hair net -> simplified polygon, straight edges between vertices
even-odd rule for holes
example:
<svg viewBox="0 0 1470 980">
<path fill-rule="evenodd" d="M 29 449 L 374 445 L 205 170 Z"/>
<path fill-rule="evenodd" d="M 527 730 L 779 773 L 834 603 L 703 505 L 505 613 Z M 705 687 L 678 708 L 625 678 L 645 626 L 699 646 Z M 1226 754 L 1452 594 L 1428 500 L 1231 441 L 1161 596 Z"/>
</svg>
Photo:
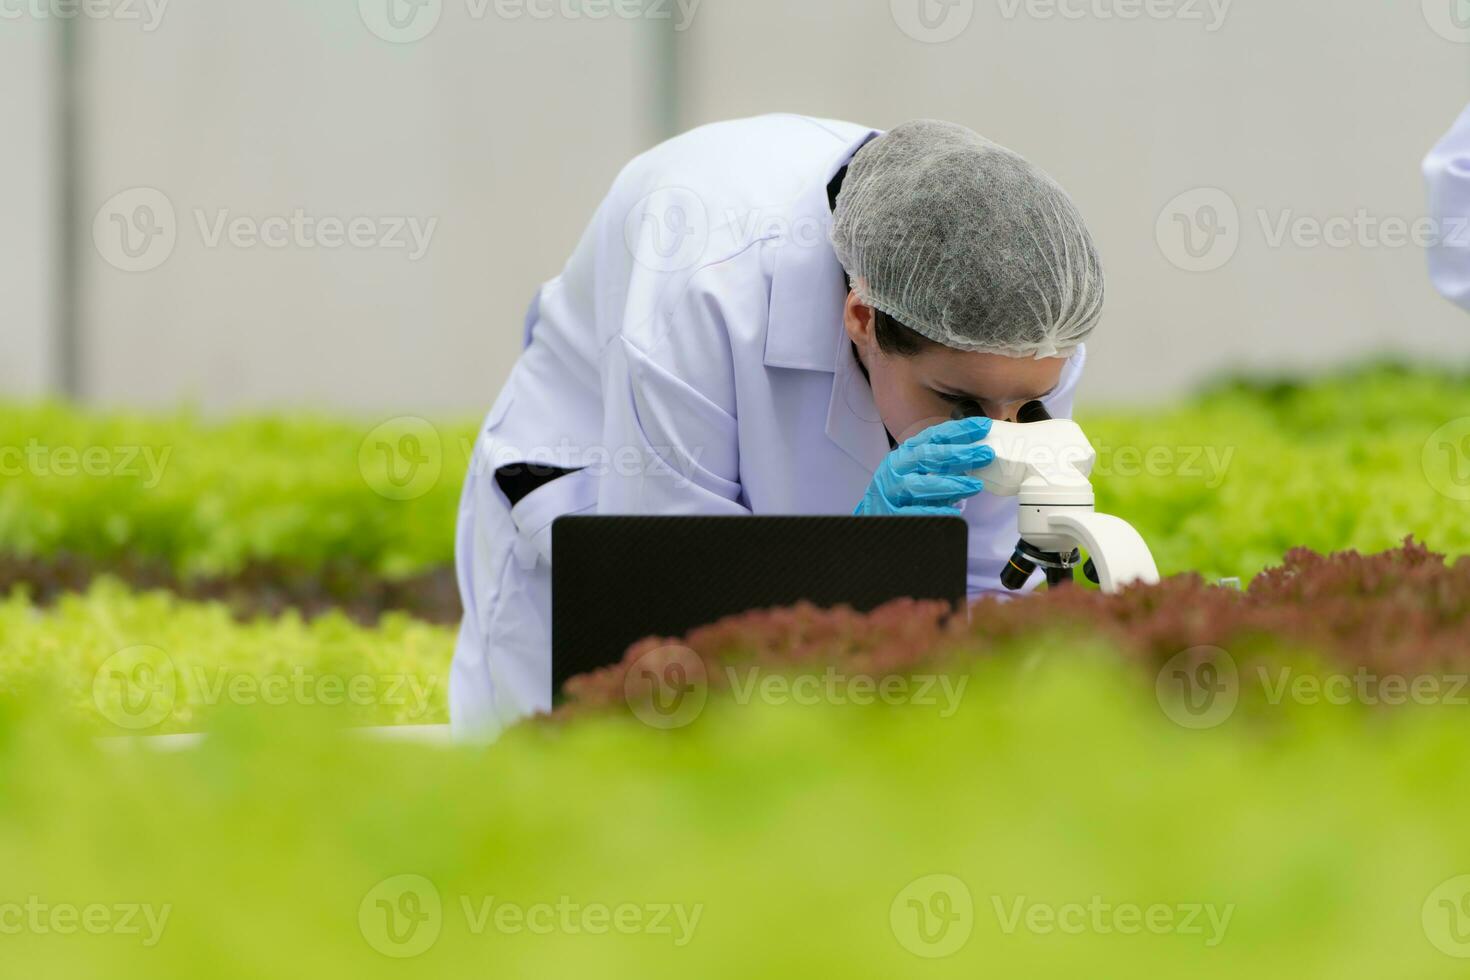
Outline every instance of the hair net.
<svg viewBox="0 0 1470 980">
<path fill-rule="evenodd" d="M 1101 314 L 1105 284 L 1099 256 L 1081 215 L 1060 185 L 1020 156 L 957 124 L 919 119 L 901 125 L 865 145 L 853 158 L 836 204 L 830 239 L 861 300 L 929 339 L 952 348 L 1020 356 L 1065 356 L 1092 331 Z"/>
</svg>

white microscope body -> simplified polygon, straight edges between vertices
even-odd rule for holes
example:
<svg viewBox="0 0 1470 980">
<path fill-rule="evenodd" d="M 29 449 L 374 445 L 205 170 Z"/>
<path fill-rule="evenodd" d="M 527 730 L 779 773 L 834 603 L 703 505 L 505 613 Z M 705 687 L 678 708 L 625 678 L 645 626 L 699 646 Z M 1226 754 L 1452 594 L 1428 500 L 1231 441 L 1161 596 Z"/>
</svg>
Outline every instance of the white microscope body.
<svg viewBox="0 0 1470 980">
<path fill-rule="evenodd" d="M 1148 546 L 1132 525 L 1117 517 L 1096 512 L 1090 477 L 1097 455 L 1078 425 L 1070 420 L 1045 420 L 1024 422 L 994 422 L 985 443 L 995 449 L 996 460 L 974 474 L 984 482 L 986 494 L 1018 497 L 1020 544 L 1002 579 L 1009 588 L 1020 588 L 1039 564 L 1064 571 L 1069 578 L 1072 558 L 1078 546 L 1087 551 L 1096 574 L 1094 579 L 1104 592 L 1113 593 L 1132 583 L 1156 584 L 1160 577 Z M 1059 560 L 1054 565 L 1039 559 L 1045 553 Z"/>
</svg>

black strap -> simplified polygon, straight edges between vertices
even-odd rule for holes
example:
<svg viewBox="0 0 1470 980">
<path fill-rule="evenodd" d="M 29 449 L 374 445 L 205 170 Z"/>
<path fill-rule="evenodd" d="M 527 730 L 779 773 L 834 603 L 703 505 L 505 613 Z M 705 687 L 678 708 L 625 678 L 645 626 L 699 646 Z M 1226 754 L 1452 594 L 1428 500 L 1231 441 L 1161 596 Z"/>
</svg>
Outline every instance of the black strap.
<svg viewBox="0 0 1470 980">
<path fill-rule="evenodd" d="M 531 492 L 577 470 L 534 463 L 518 463 L 505 466 L 496 470 L 495 477 L 497 484 L 513 507 Z"/>
</svg>

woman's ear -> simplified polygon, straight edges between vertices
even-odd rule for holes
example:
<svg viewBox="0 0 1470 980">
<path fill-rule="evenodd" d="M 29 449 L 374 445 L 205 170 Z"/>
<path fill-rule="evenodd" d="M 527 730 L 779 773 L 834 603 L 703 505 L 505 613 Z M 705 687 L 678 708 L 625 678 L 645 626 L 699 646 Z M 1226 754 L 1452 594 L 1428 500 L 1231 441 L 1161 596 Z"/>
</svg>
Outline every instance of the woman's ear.
<svg viewBox="0 0 1470 980">
<path fill-rule="evenodd" d="M 850 340 L 864 353 L 872 349 L 875 339 L 875 319 L 873 309 L 860 300 L 855 290 L 850 289 L 844 307 L 844 328 Z"/>
</svg>

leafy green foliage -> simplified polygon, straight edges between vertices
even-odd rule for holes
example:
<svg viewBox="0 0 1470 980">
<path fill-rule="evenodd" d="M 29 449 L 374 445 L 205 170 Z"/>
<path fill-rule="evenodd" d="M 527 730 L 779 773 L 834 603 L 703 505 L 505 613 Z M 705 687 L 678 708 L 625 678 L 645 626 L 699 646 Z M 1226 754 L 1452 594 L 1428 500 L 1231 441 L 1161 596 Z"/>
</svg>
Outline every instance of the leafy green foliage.
<svg viewBox="0 0 1470 980">
<path fill-rule="evenodd" d="M 134 413 L 101 413 L 51 404 L 0 408 L 0 551 L 29 556 L 68 552 L 91 557 L 165 560 L 186 573 L 214 573 L 237 570 L 251 560 L 290 558 L 313 568 L 335 560 L 395 575 L 452 559 L 454 517 L 474 427 L 437 426 L 437 444 L 422 445 L 424 479 L 412 486 L 410 499 L 394 499 L 374 489 L 373 456 L 385 442 L 393 451 L 399 432 L 376 438 L 377 426 L 298 415 L 208 421 L 188 411 L 160 417 Z"/>
<path fill-rule="evenodd" d="M 42 556 L 65 552 L 105 559 L 161 559 L 188 573 L 234 572 L 252 561 L 289 560 L 313 569 L 335 561 L 397 575 L 451 562 L 457 501 L 475 426 L 439 425 L 421 442 L 438 476 L 411 484 L 404 500 L 377 481 L 368 458 L 397 448 L 400 431 L 383 436 L 376 425 L 291 415 L 210 422 L 189 413 L 161 416 L 98 413 L 48 404 L 0 408 L 0 552 Z M 1458 431 L 1434 445 L 1431 439 L 1453 420 L 1470 418 L 1470 383 L 1456 374 L 1387 364 L 1307 381 L 1236 381 L 1160 410 L 1082 410 L 1080 420 L 1100 453 L 1096 483 L 1100 507 L 1134 522 L 1153 546 L 1162 572 L 1250 577 L 1295 546 L 1376 551 L 1392 547 L 1410 533 L 1447 554 L 1470 553 L 1470 505 L 1426 468 L 1426 460 L 1460 450 Z M 112 465 L 103 476 L 80 473 L 80 457 L 100 449 Z M 56 476 L 57 450 L 77 456 L 75 475 Z M 23 454 L 34 444 L 45 452 L 36 464 Z"/>
<path fill-rule="evenodd" d="M 1451 374 L 1389 366 L 1354 371 L 1309 382 L 1236 382 L 1216 388 L 1181 406 L 1150 412 L 1082 412 L 1080 420 L 1101 457 L 1094 479 L 1100 509 L 1125 517 L 1138 528 L 1153 549 L 1162 573 L 1196 571 L 1208 577 L 1237 576 L 1246 580 L 1299 545 L 1324 553 L 1344 549 L 1374 552 L 1393 547 L 1411 533 L 1435 550 L 1455 555 L 1470 551 L 1470 495 L 1439 468 L 1442 453 L 1463 453 L 1462 433 L 1443 428 L 1470 417 L 1470 382 Z M 1457 462 L 1470 470 L 1470 455 Z"/>
<path fill-rule="evenodd" d="M 17 701 L 53 696 L 96 732 L 108 735 L 151 735 L 198 730 L 222 710 L 302 710 L 325 714 L 343 724 L 428 724 L 446 721 L 448 667 L 454 643 L 453 629 L 427 625 L 404 615 L 388 614 L 375 629 L 363 628 L 336 612 L 306 622 L 296 613 L 245 623 L 236 622 L 225 605 L 189 603 L 163 591 L 135 595 L 114 581 L 100 580 L 84 595 L 69 595 L 45 610 L 35 610 L 20 592 L 0 604 L 0 694 Z"/>
<path fill-rule="evenodd" d="M 51 716 L 0 714 L 0 857 L 7 903 L 150 903 L 171 912 L 154 946 L 141 934 L 68 935 L 27 929 L 3 938 L 7 976 L 390 978 L 496 976 L 602 977 L 925 976 L 1458 977 L 1464 968 L 1433 945 L 1453 938 L 1435 890 L 1470 866 L 1464 815 L 1470 805 L 1461 715 L 1425 709 L 1365 719 L 1325 708 L 1293 707 L 1285 732 L 1232 724 L 1208 732 L 1178 729 L 1117 664 L 1076 651 L 1022 669 L 1022 660 L 978 665 L 957 713 L 945 718 L 931 707 L 715 703 L 679 732 L 656 731 L 626 717 L 521 729 L 488 751 L 342 741 L 296 720 L 223 717 L 220 731 L 191 753 L 107 752 L 69 739 Z M 914 952 L 919 911 L 953 914 L 956 905 L 905 899 L 912 882 L 942 874 L 961 882 L 974 910 L 969 934 L 949 957 L 925 960 Z M 685 943 L 671 914 L 660 932 L 565 928 L 557 908 L 681 905 L 700 914 Z M 1229 919 L 1221 932 L 1203 912 L 1158 933 L 1118 917 L 1012 918 L 1020 908 L 1210 906 Z M 382 899 L 380 883 L 405 874 L 424 878 L 440 908 Z M 385 916 L 396 910 L 405 943 L 411 914 L 429 942 L 418 955 L 397 959 Z M 495 910 L 552 906 L 543 932 Z"/>
</svg>

